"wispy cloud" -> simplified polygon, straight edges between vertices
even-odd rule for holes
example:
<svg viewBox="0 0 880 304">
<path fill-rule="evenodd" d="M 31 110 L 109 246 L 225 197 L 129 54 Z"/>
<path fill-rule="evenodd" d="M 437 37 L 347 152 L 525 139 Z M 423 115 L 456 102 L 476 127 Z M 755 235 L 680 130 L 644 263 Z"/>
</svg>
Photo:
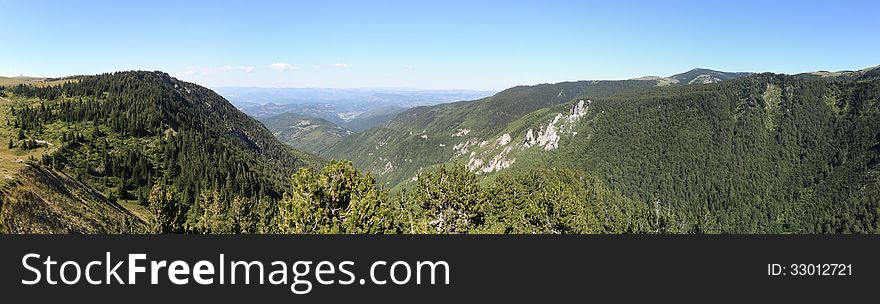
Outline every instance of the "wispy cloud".
<svg viewBox="0 0 880 304">
<path fill-rule="evenodd" d="M 344 63 L 336 63 L 332 65 L 333 67 L 338 68 L 345 68 L 349 67 L 349 65 Z"/>
<path fill-rule="evenodd" d="M 293 70 L 297 69 L 297 67 L 288 63 L 280 62 L 276 62 L 278 63 L 271 63 L 269 67 L 274 70 L 279 71 L 284 71 Z"/>
</svg>

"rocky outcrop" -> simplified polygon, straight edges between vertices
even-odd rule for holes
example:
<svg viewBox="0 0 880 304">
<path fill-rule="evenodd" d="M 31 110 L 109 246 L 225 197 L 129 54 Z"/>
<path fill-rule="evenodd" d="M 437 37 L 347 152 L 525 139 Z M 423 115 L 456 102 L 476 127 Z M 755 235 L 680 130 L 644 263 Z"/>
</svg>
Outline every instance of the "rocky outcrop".
<svg viewBox="0 0 880 304">
<path fill-rule="evenodd" d="M 512 139 L 509 133 L 506 133 L 499 137 L 498 141 L 498 145 L 501 146 L 507 145 L 507 144 L 511 142 Z"/>
<path fill-rule="evenodd" d="M 559 148 L 559 140 L 562 132 L 573 132 L 574 125 L 581 118 L 587 114 L 591 100 L 580 100 L 570 108 L 567 116 L 562 113 L 558 113 L 550 123 L 545 127 L 539 129 L 538 134 L 534 136 L 534 131 L 531 129 L 528 130 L 522 145 L 523 148 L 529 148 L 535 146 L 540 146 L 547 150 L 554 150 Z"/>
<path fill-rule="evenodd" d="M 487 173 L 496 172 L 510 167 L 516 160 L 512 155 L 514 150 L 521 150 L 538 146 L 548 151 L 558 149 L 562 135 L 567 134 L 574 136 L 578 133 L 573 131 L 577 122 L 586 115 L 592 102 L 588 100 L 580 100 L 569 108 L 568 113 L 559 113 L 545 126 L 539 127 L 537 132 L 533 129 L 528 129 L 522 140 L 517 142 L 521 144 L 509 145 L 513 141 L 513 137 L 508 133 L 503 134 L 495 141 L 480 141 L 477 137 L 455 145 L 456 157 L 461 156 L 469 152 L 470 154 L 467 165 L 468 169 L 477 173 Z M 477 152 L 470 149 L 479 147 Z"/>
</svg>

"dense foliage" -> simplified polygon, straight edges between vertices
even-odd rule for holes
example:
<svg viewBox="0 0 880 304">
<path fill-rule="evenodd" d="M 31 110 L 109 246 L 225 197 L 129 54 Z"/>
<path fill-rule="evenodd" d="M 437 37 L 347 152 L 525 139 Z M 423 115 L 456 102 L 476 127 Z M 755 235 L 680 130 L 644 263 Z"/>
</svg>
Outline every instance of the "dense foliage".
<svg viewBox="0 0 880 304">
<path fill-rule="evenodd" d="M 877 166 L 880 156 L 880 81 L 809 80 L 790 76 L 763 74 L 710 85 L 675 86 L 622 94 L 594 103 L 591 122 L 580 129 L 590 140 L 574 138 L 556 154 L 556 165 L 581 169 L 602 178 L 608 185 L 635 199 L 646 202 L 658 201 L 694 223 L 707 211 L 713 215 L 722 231 L 759 233 L 842 233 L 879 232 L 880 198 L 877 194 Z"/>
<path fill-rule="evenodd" d="M 277 232 L 288 233 L 571 233 L 645 233 L 718 232 L 711 218 L 690 224 L 676 221 L 676 214 L 659 206 L 649 206 L 629 199 L 608 189 L 596 178 L 570 170 L 539 170 L 526 174 L 504 177 L 494 184 L 480 184 L 476 175 L 459 164 L 452 164 L 424 172 L 418 176 L 418 182 L 401 193 L 390 195 L 376 185 L 373 178 L 354 169 L 350 162 L 332 162 L 319 172 L 304 168 L 293 178 L 290 191 L 279 204 L 276 220 Z"/>
<path fill-rule="evenodd" d="M 759 74 L 711 84 L 655 86 L 655 81 L 583 82 L 513 88 L 484 100 L 410 109 L 382 128 L 346 137 L 331 152 L 354 158 L 354 162 L 332 162 L 316 171 L 314 158 L 280 144 L 262 125 L 241 113 L 207 89 L 176 80 L 161 73 L 131 72 L 77 78 L 62 85 L 38 87 L 24 84 L 2 90 L 22 102 L 10 106 L 8 148 L 23 151 L 47 149 L 39 163 L 77 178 L 111 200 L 140 206 L 148 215 L 148 232 L 207 233 L 880 233 L 880 80 L 873 76 L 817 77 Z M 582 97 L 594 100 L 576 124 L 572 121 L 557 149 L 521 148 L 510 154 L 518 160 L 503 171 L 479 175 L 453 160 L 467 158 L 468 154 L 454 155 L 450 146 L 466 139 L 455 135 L 466 128 L 475 137 L 494 139 L 502 133 L 521 139 L 525 130 L 540 127 Z M 392 192 L 370 173 L 376 173 L 389 185 L 415 177 Z"/>
<path fill-rule="evenodd" d="M 880 191 L 877 165 L 880 161 L 880 82 L 867 70 L 833 77 L 812 77 L 765 74 L 747 76 L 728 74 L 720 84 L 675 85 L 621 90 L 612 96 L 594 97 L 590 110 L 573 131 L 580 135 L 564 137 L 558 150 L 534 149 L 507 155 L 517 160 L 509 170 L 478 179 L 465 173 L 443 168 L 417 176 L 418 180 L 405 186 L 403 202 L 418 208 L 428 220 L 421 224 L 438 232 L 486 231 L 499 232 L 714 232 L 743 233 L 880 233 Z M 484 109 L 472 115 L 503 111 L 520 103 L 509 98 L 504 105 L 487 106 L 489 100 L 414 109 L 404 113 L 384 128 L 342 141 L 356 141 L 370 147 L 350 153 L 375 172 L 386 172 L 392 186 L 417 169 L 468 157 L 467 153 L 457 158 L 444 151 L 458 139 L 449 135 L 465 126 L 475 127 L 470 135 L 485 131 L 490 142 L 502 133 L 512 133 L 515 143 L 527 129 L 544 124 L 570 105 L 547 106 L 509 121 L 493 120 L 491 115 L 480 116 L 493 123 L 463 124 L 470 116 L 455 109 Z M 610 205 L 591 205 L 596 199 L 585 199 L 596 192 L 578 191 L 592 187 L 591 179 L 610 195 L 621 197 Z M 586 216 L 598 210 L 613 217 Z M 566 212 L 577 209 L 578 217 L 566 218 Z M 551 99 L 545 95 L 535 95 L 536 101 Z M 586 172 L 594 177 L 571 179 Z"/>
<path fill-rule="evenodd" d="M 318 173 L 309 168 L 303 168 L 293 177 L 290 190 L 278 204 L 277 232 L 286 233 L 398 233 L 399 228 L 393 209 L 387 201 L 387 194 L 376 187 L 375 181 L 371 176 L 359 174 L 350 162 L 331 162 Z"/>
<path fill-rule="evenodd" d="M 254 231 L 254 226 L 225 228 L 205 222 L 206 213 L 214 212 L 229 217 L 261 202 L 273 205 L 282 195 L 285 182 L 297 168 L 317 164 L 316 158 L 285 146 L 277 141 L 260 123 L 238 111 L 224 99 L 206 88 L 177 80 L 158 72 L 122 72 L 111 74 L 76 77 L 61 85 L 47 86 L 19 85 L 6 89 L 13 95 L 26 101 L 11 106 L 8 124 L 19 131 L 19 137 L 10 139 L 9 146 L 25 149 L 56 143 L 58 148 L 42 156 L 41 163 L 65 172 L 103 193 L 113 201 L 132 201 L 150 209 L 158 220 L 153 230 L 164 232 Z"/>
</svg>

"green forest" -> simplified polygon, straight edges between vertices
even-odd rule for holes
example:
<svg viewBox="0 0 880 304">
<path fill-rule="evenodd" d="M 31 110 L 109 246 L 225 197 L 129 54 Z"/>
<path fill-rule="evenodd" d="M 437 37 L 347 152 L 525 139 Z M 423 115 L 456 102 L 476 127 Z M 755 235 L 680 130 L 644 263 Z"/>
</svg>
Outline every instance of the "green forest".
<svg viewBox="0 0 880 304">
<path fill-rule="evenodd" d="M 770 74 L 742 75 L 712 84 L 659 85 L 656 81 L 582 82 L 514 88 L 483 100 L 417 108 L 401 114 L 384 127 L 345 137 L 325 156 L 329 160 L 281 144 L 265 126 L 241 112 L 211 90 L 173 78 L 162 72 L 122 72 L 57 79 L 46 85 L 23 84 L 0 87 L 7 115 L 3 132 L 9 158 L 28 156 L 23 165 L 49 170 L 74 187 L 84 187 L 95 192 L 93 200 L 119 207 L 126 224 L 104 232 L 128 233 L 694 233 L 880 233 L 880 191 L 877 165 L 880 159 L 880 80 L 873 76 L 820 78 Z M 558 150 L 520 153 L 518 161 L 505 171 L 477 175 L 449 152 L 438 151 L 433 133 L 452 134 L 464 128 L 474 129 L 472 136 L 494 137 L 503 132 L 520 131 L 585 97 L 593 101 L 582 122 L 572 129 L 582 135 L 563 137 Z M 409 167 L 387 177 L 374 177 L 372 168 L 374 143 L 385 139 L 392 148 L 383 158 L 415 159 Z M 27 232 L 16 212 L 38 214 L 20 202 L 0 197 L 3 232 Z M 27 190 L 28 183 L 6 183 L 0 190 L 6 197 Z M 33 214 L 49 228 L 71 219 L 48 219 Z"/>
</svg>

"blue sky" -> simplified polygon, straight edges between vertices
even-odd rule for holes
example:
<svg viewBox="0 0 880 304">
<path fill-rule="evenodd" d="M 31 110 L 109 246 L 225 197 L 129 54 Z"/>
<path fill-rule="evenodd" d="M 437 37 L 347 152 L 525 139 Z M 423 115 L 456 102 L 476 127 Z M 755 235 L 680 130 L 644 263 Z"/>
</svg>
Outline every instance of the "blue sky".
<svg viewBox="0 0 880 304">
<path fill-rule="evenodd" d="M 179 78 L 209 86 L 316 87 L 401 87 L 439 89 L 501 89 L 516 85 L 587 79 L 623 79 L 648 75 L 668 76 L 697 66 L 729 71 L 765 71 L 795 73 L 804 71 L 857 69 L 880 64 L 880 22 L 876 22 L 880 1 L 408 1 L 0 1 L 0 75 L 57 76 L 127 70 L 163 70 Z"/>
</svg>

